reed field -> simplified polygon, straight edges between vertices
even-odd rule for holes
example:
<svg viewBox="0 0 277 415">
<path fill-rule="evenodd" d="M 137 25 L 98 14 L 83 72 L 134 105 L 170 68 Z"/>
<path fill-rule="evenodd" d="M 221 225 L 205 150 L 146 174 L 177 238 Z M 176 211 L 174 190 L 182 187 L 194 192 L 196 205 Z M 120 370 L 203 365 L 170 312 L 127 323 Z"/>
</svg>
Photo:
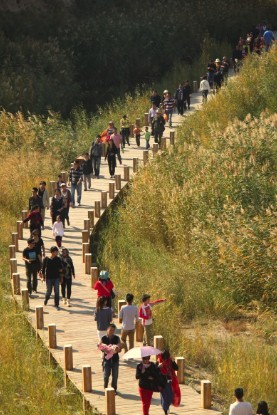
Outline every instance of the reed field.
<svg viewBox="0 0 277 415">
<path fill-rule="evenodd" d="M 268 401 L 272 414 L 277 411 L 276 390 L 276 206 L 276 147 L 277 105 L 275 92 L 277 48 L 261 58 L 253 56 L 249 59 L 238 77 L 232 81 L 200 111 L 187 118 L 178 129 L 178 139 L 175 147 L 164 153 L 140 172 L 132 182 L 125 198 L 120 201 L 118 209 L 110 212 L 109 218 L 100 235 L 99 264 L 110 271 L 120 297 L 124 297 L 126 290 L 133 292 L 138 304 L 143 293 L 150 293 L 153 299 L 167 297 L 167 302 L 154 311 L 156 333 L 163 335 L 174 355 L 184 355 L 188 363 L 205 368 L 215 387 L 215 395 L 226 398 L 220 403 L 225 413 L 232 399 L 233 389 L 239 385 L 245 388 L 246 397 L 255 405 L 261 399 Z M 187 330 L 187 325 L 195 330 Z"/>
</svg>

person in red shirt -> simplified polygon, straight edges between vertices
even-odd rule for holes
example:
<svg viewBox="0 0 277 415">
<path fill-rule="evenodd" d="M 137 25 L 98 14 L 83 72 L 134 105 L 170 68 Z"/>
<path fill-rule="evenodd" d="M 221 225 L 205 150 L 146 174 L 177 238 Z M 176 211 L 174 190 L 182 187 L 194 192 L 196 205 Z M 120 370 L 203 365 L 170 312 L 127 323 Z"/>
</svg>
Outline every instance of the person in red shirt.
<svg viewBox="0 0 277 415">
<path fill-rule="evenodd" d="M 141 318 L 143 327 L 144 327 L 143 341 L 143 345 L 152 346 L 153 346 L 153 329 L 152 310 L 152 306 L 153 306 L 162 302 L 166 301 L 166 299 L 155 300 L 155 301 L 150 302 L 150 295 L 146 294 L 144 294 L 142 298 L 142 304 L 139 309 L 139 317 Z"/>
<path fill-rule="evenodd" d="M 32 207 L 31 212 L 23 221 L 22 223 L 24 223 L 30 221 L 30 227 L 29 225 L 30 231 L 30 235 L 32 238 L 32 232 L 36 229 L 38 230 L 39 234 L 40 237 L 41 235 L 41 228 L 43 225 L 43 221 L 42 217 L 40 213 L 40 207 L 37 205 L 36 205 Z"/>
<path fill-rule="evenodd" d="M 109 277 L 109 275 L 108 271 L 101 271 L 99 275 L 99 280 L 95 283 L 93 288 L 98 291 L 97 292 L 97 296 L 100 297 L 106 297 L 107 299 L 107 307 L 111 307 L 111 303 L 113 292 L 114 285 L 113 284 Z"/>
</svg>

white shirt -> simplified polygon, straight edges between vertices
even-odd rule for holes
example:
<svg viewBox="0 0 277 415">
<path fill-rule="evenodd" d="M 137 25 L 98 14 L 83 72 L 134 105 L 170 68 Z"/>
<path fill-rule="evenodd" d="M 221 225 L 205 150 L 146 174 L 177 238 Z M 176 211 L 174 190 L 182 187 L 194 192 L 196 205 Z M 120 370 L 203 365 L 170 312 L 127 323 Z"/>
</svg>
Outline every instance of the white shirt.
<svg viewBox="0 0 277 415">
<path fill-rule="evenodd" d="M 206 90 L 210 91 L 210 86 L 208 81 L 204 79 L 204 81 L 203 79 L 200 83 L 200 91 Z"/>
<path fill-rule="evenodd" d="M 64 231 L 63 224 L 62 222 L 58 222 L 56 221 L 53 225 L 53 235 L 56 236 L 62 236 L 64 235 Z"/>
<path fill-rule="evenodd" d="M 253 415 L 254 413 L 253 409 L 250 403 L 242 401 L 243 402 L 236 402 L 230 405 L 229 414 L 230 415 Z"/>
<path fill-rule="evenodd" d="M 126 331 L 135 329 L 135 324 L 138 320 L 138 307 L 137 307 L 133 305 L 126 305 L 121 307 L 119 316 L 122 321 L 122 329 Z"/>
</svg>

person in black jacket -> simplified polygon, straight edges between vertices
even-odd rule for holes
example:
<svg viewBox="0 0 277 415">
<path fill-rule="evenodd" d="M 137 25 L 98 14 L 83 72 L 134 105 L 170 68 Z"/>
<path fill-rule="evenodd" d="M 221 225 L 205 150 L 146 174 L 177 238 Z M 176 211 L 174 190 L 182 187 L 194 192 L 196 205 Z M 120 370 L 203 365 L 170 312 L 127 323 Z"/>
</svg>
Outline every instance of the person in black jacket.
<svg viewBox="0 0 277 415">
<path fill-rule="evenodd" d="M 63 270 L 61 259 L 58 256 L 58 247 L 54 246 L 50 248 L 50 257 L 46 257 L 43 261 L 41 273 L 42 275 L 43 281 L 47 281 L 46 282 L 47 289 L 45 297 L 44 304 L 46 306 L 50 297 L 52 292 L 52 288 L 54 287 L 54 300 L 56 309 L 60 311 L 59 302 L 59 291 L 60 277 Z"/>
<path fill-rule="evenodd" d="M 158 370 L 156 366 L 153 362 L 150 362 L 150 356 L 146 356 L 142 358 L 142 362 L 137 365 L 136 372 L 136 377 L 139 381 L 139 391 L 142 403 L 143 415 L 149 415 L 149 411 L 151 403 L 153 392 L 158 390 Z"/>
<path fill-rule="evenodd" d="M 113 139 L 110 139 L 108 143 L 107 152 L 106 151 L 105 161 L 107 158 L 108 162 L 110 175 L 110 178 L 114 178 L 116 165 L 116 162 L 117 148 L 114 143 Z"/>
<path fill-rule="evenodd" d="M 192 91 L 191 87 L 189 83 L 189 79 L 188 81 L 187 79 L 183 87 L 184 95 L 184 110 L 190 110 L 190 98 Z"/>
<path fill-rule="evenodd" d="M 83 171 L 84 190 L 85 191 L 86 191 L 91 188 L 91 184 L 92 166 L 92 162 L 90 158 L 88 153 L 86 153 L 84 154 Z"/>
</svg>

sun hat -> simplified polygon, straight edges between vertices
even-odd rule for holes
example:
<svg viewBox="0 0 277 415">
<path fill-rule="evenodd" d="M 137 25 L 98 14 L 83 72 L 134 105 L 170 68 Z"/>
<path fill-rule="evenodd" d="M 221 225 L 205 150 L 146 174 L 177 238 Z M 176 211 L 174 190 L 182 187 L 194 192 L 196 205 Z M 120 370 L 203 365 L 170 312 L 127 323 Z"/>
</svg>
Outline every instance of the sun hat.
<svg viewBox="0 0 277 415">
<path fill-rule="evenodd" d="M 218 58 L 214 61 L 216 62 L 220 62 L 220 59 Z"/>
<path fill-rule="evenodd" d="M 107 280 L 109 278 L 109 274 L 108 271 L 104 270 L 102 270 L 101 272 L 100 270 L 99 278 L 105 280 Z"/>
</svg>

